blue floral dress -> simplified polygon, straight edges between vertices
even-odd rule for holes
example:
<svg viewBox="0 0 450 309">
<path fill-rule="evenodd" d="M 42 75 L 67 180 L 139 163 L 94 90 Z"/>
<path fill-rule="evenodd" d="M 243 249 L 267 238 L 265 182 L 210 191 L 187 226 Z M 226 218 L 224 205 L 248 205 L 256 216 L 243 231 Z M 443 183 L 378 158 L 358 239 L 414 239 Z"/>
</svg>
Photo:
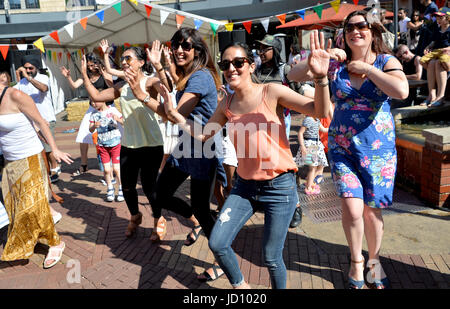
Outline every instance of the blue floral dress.
<svg viewBox="0 0 450 309">
<path fill-rule="evenodd" d="M 330 62 L 329 76 L 331 83 L 331 88 L 336 105 L 334 115 L 329 130 L 329 144 L 330 164 L 334 182 L 339 197 L 353 197 L 363 199 L 365 204 L 373 208 L 386 208 L 392 204 L 392 200 L 397 160 L 395 144 L 395 130 L 393 118 L 390 109 L 390 98 L 379 89 L 369 79 L 365 80 L 359 90 L 352 87 L 346 65 L 335 61 Z M 377 56 L 374 66 L 381 70 L 392 56 L 383 54 Z"/>
</svg>

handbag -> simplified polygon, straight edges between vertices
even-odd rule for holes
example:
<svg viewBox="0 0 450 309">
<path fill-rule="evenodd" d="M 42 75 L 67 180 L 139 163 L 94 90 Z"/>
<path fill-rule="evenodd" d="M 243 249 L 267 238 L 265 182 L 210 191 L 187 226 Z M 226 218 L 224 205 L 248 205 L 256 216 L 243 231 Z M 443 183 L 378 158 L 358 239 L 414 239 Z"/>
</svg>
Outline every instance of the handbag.
<svg viewBox="0 0 450 309">
<path fill-rule="evenodd" d="M 319 143 L 319 138 L 317 138 L 317 144 L 308 146 L 306 149 L 307 151 L 304 162 L 307 165 L 318 165 L 319 161 L 319 157 L 318 152 L 319 152 L 319 148 L 318 141 Z"/>
</svg>

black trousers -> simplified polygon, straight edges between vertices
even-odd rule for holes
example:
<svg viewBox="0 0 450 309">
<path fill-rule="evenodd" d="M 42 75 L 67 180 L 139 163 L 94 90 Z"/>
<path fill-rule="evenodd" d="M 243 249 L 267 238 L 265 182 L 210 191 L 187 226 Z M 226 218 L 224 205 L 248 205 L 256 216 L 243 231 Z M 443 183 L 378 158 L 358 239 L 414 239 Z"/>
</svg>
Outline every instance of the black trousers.
<svg viewBox="0 0 450 309">
<path fill-rule="evenodd" d="M 174 196 L 175 192 L 188 177 L 188 174 L 167 163 L 158 179 L 155 189 L 152 195 L 151 204 L 154 218 L 161 218 L 161 211 L 163 208 L 174 212 L 181 215 L 186 218 L 190 218 L 193 214 L 197 218 L 208 240 L 215 222 L 210 212 L 210 200 L 214 189 L 216 170 L 211 168 L 210 178 L 206 180 L 190 179 L 190 186 L 191 205 L 179 198 Z"/>
<path fill-rule="evenodd" d="M 139 211 L 138 206 L 138 194 L 136 189 L 138 177 L 139 175 L 143 190 L 148 200 L 151 201 L 151 195 L 155 186 L 159 168 L 163 157 L 163 146 L 133 148 L 129 148 L 122 146 L 120 154 L 120 168 L 122 187 L 124 198 L 131 215 L 137 215 Z"/>
</svg>

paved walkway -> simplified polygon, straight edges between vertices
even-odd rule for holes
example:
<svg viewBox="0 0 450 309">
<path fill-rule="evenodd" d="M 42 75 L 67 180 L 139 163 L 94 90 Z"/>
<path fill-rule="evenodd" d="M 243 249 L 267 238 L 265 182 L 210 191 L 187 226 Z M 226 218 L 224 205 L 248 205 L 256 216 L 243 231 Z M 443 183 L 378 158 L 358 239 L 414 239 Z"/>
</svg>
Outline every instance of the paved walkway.
<svg viewBox="0 0 450 309">
<path fill-rule="evenodd" d="M 139 201 L 144 220 L 135 237 L 127 239 L 124 234 L 129 218 L 126 202 L 105 202 L 106 187 L 101 184 L 102 175 L 97 168 L 94 148 L 89 149 L 89 172 L 75 178 L 71 176 L 79 164 L 79 149 L 75 142 L 76 133 L 62 133 L 67 129 L 78 128 L 78 123 L 59 121 L 56 130 L 56 140 L 61 149 L 72 154 L 76 161 L 71 166 L 63 165 L 60 180 L 54 187 L 56 192 L 66 200 L 62 205 L 52 202 L 52 206 L 64 216 L 55 227 L 66 243 L 66 248 L 61 262 L 49 270 L 41 268 L 48 247 L 39 244 L 30 260 L 10 263 L 0 261 L 0 288 L 110 289 L 114 288 L 131 289 L 187 289 L 210 288 L 225 289 L 231 287 L 227 279 L 223 277 L 211 283 L 199 283 L 195 277 L 213 263 L 213 257 L 203 234 L 195 244 L 189 247 L 183 246 L 183 242 L 192 227 L 187 220 L 166 210 L 163 214 L 168 220 L 168 232 L 165 240 L 160 246 L 149 242 L 153 221 L 151 209 L 139 186 Z M 450 283 L 450 230 L 449 225 L 450 213 L 426 208 L 410 194 L 401 190 L 396 193 L 398 205 L 385 218 L 385 232 L 381 260 L 394 288 L 450 288 Z M 284 255 L 288 271 L 288 287 L 292 289 L 345 289 L 349 260 L 348 251 L 340 222 L 339 202 L 334 193 L 328 173 L 326 182 L 322 187 L 322 195 L 311 198 L 301 195 L 305 215 L 302 225 L 289 231 L 285 245 Z M 261 260 L 261 245 L 263 221 L 263 213 L 256 213 L 238 235 L 234 247 L 244 276 L 255 289 L 270 289 L 269 275 Z M 294 116 L 292 132 L 293 153 L 296 153 L 296 131 L 298 127 L 298 116 Z M 187 180 L 176 194 L 186 200 L 189 196 L 189 184 Z M 0 253 L 5 243 L 7 229 L 3 228 L 0 232 Z M 367 259 L 367 251 L 363 251 Z"/>
</svg>

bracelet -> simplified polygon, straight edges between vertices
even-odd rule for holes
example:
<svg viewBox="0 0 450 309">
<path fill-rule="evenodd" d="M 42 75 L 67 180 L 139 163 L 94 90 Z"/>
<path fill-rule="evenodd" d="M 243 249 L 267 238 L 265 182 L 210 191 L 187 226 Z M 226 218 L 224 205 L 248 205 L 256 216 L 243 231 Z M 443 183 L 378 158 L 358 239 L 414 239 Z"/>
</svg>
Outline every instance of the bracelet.
<svg viewBox="0 0 450 309">
<path fill-rule="evenodd" d="M 164 70 L 164 67 L 161 67 L 161 69 L 157 69 L 157 72 L 160 72 Z"/>
<path fill-rule="evenodd" d="M 318 86 L 323 87 L 325 87 L 329 85 L 329 83 L 328 78 L 326 82 L 324 82 L 320 79 L 324 79 L 322 78 L 319 79 L 314 79 L 314 83 Z"/>
</svg>

